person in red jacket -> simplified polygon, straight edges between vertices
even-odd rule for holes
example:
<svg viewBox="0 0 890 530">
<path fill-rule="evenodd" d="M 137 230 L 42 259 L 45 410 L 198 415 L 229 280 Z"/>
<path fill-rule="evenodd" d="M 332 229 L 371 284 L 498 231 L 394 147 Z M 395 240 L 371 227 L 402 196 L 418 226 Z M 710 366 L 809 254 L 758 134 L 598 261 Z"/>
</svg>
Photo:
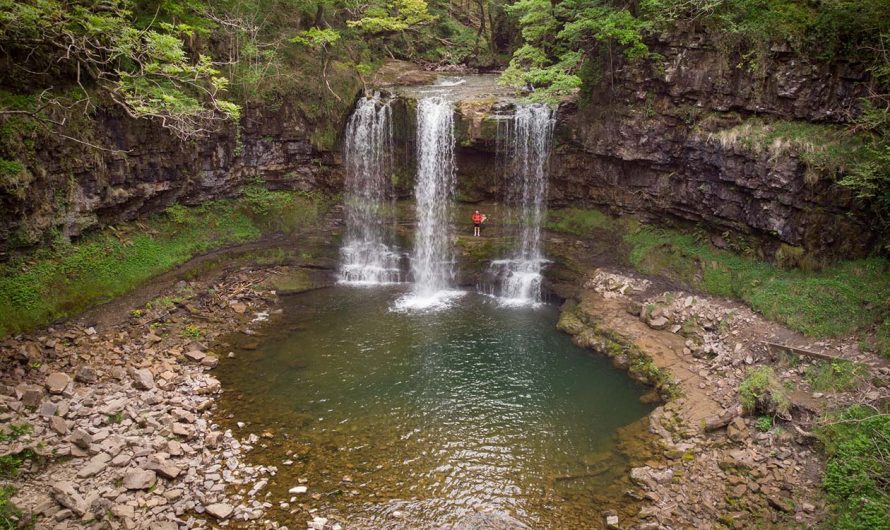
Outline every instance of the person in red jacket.
<svg viewBox="0 0 890 530">
<path fill-rule="evenodd" d="M 476 210 L 472 216 L 472 220 L 474 228 L 474 236 L 478 238 L 481 234 L 481 224 L 486 221 L 487 217 L 483 214 Z"/>
</svg>

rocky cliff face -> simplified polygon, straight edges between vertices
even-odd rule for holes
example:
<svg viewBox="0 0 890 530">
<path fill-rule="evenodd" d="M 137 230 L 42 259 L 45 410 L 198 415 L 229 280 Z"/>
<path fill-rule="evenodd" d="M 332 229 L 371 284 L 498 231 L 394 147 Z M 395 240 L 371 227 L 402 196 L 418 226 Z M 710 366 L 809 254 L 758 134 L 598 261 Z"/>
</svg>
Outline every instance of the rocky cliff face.
<svg viewBox="0 0 890 530">
<path fill-rule="evenodd" d="M 285 103 L 277 108 L 246 108 L 238 132 L 233 125 L 199 141 L 181 142 L 155 123 L 147 120 L 133 120 L 112 109 L 100 109 L 79 138 L 102 148 L 96 149 L 58 137 L 39 141 L 28 169 L 31 176 L 25 187 L 14 194 L 0 188 L 0 255 L 12 248 L 38 244 L 56 233 L 75 238 L 90 228 L 134 219 L 160 210 L 174 203 L 197 204 L 207 200 L 231 196 L 239 192 L 244 183 L 261 177 L 271 189 L 314 190 L 338 190 L 341 186 L 340 160 L 336 150 L 318 147 L 312 140 L 315 128 L 293 105 Z"/>
<path fill-rule="evenodd" d="M 760 145 L 753 138 L 776 120 L 817 129 L 848 121 L 855 112 L 858 100 L 866 93 L 866 76 L 858 66 L 844 63 L 813 65 L 780 48 L 771 50 L 763 71 L 713 45 L 705 35 L 677 34 L 658 36 L 649 47 L 663 58 L 635 65 L 617 62 L 613 73 L 601 75 L 601 81 L 575 103 L 560 106 L 551 161 L 550 204 L 556 207 L 595 207 L 616 214 L 630 214 L 650 223 L 696 225 L 712 233 L 715 244 L 724 245 L 726 232 L 769 255 L 783 243 L 818 256 L 853 257 L 867 254 L 876 242 L 868 221 L 867 206 L 856 200 L 848 190 L 836 185 L 836 176 L 817 173 L 785 142 Z M 471 201 L 494 198 L 497 185 L 494 178 L 495 125 L 493 101 L 466 101 L 457 107 L 460 144 L 458 158 L 461 198 Z"/>
<path fill-rule="evenodd" d="M 808 122 L 842 122 L 849 119 L 866 90 L 864 71 L 851 64 L 812 65 L 781 49 L 772 49 L 761 76 L 740 58 L 717 49 L 704 35 L 663 35 L 649 45 L 665 59 L 640 65 L 619 65 L 612 79 L 607 78 L 580 104 L 560 108 L 556 152 L 552 158 L 551 201 L 554 205 L 593 205 L 615 213 L 631 213 L 650 221 L 679 221 L 699 224 L 717 234 L 727 230 L 747 235 L 773 249 L 781 243 L 802 248 L 811 253 L 841 257 L 859 256 L 868 252 L 875 241 L 863 208 L 832 176 L 816 175 L 792 149 L 754 147 L 746 136 L 754 133 L 743 125 L 755 119 L 801 120 Z"/>
</svg>

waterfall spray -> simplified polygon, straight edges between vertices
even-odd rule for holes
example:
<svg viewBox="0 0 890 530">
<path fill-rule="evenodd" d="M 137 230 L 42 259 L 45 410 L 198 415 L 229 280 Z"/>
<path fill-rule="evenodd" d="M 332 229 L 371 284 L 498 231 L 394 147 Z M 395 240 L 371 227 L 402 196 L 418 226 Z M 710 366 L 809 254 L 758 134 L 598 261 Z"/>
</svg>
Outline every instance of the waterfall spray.
<svg viewBox="0 0 890 530">
<path fill-rule="evenodd" d="M 434 96 L 420 99 L 417 109 L 417 178 L 415 189 L 417 224 L 411 264 L 414 286 L 413 291 L 396 305 L 401 308 L 420 309 L 440 306 L 449 298 L 460 292 L 451 290 L 453 279 L 453 254 L 451 246 L 450 213 L 455 183 L 454 150 L 455 144 L 452 103 L 443 97 Z"/>
<path fill-rule="evenodd" d="M 341 249 L 340 281 L 345 283 L 364 284 L 392 283 L 401 281 L 400 268 L 400 255 L 387 244 L 390 232 L 385 225 L 392 223 L 391 187 L 388 178 L 392 165 L 393 137 L 390 100 L 383 101 L 378 93 L 370 97 L 361 98 L 347 124 L 344 150 L 346 170 L 346 219 L 347 227 L 345 241 Z"/>
<path fill-rule="evenodd" d="M 498 154 L 503 158 L 500 165 L 505 174 L 505 201 L 516 208 L 519 225 L 519 244 L 509 259 L 492 261 L 491 272 L 497 279 L 496 295 L 506 304 L 513 305 L 535 304 L 541 301 L 541 269 L 545 261 L 541 248 L 541 227 L 546 210 L 548 168 L 553 126 L 552 110 L 549 106 L 541 104 L 517 105 L 512 121 L 498 128 L 499 138 Z"/>
</svg>

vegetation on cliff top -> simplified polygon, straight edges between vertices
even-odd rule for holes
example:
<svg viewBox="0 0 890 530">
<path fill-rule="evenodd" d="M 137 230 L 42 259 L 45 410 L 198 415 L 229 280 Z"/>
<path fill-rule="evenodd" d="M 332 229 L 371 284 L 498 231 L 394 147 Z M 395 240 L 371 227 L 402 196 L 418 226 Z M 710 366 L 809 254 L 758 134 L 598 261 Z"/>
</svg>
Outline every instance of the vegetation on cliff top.
<svg viewBox="0 0 890 530">
<path fill-rule="evenodd" d="M 0 265 L 0 337 L 29 329 L 55 319 L 76 314 L 89 307 L 129 291 L 152 277 L 186 261 L 195 255 L 228 245 L 256 240 L 267 234 L 293 231 L 316 222 L 323 203 L 319 197 L 291 192 L 270 192 L 259 186 L 250 186 L 239 199 L 211 201 L 196 207 L 172 206 L 163 213 L 140 222 L 109 228 L 72 244 L 60 238 L 56 245 L 38 250 L 35 254 Z"/>
</svg>

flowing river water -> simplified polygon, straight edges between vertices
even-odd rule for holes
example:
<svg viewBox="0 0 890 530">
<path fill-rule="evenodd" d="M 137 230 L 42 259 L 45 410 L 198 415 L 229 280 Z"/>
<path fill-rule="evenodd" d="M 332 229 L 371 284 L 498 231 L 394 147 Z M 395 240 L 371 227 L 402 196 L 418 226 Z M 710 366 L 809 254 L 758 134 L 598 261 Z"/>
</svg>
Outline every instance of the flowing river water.
<svg viewBox="0 0 890 530">
<path fill-rule="evenodd" d="M 569 337 L 556 330 L 556 307 L 505 308 L 489 297 L 468 293 L 451 307 L 435 312 L 396 312 L 390 308 L 411 286 L 404 285 L 374 288 L 337 286 L 283 298 L 284 311 L 258 330 L 260 336 L 232 335 L 225 340 L 234 357 L 223 361 L 218 372 L 226 392 L 220 402 L 223 415 L 248 423 L 241 432 L 271 433 L 253 457 L 280 469 L 268 487 L 274 515 L 283 523 L 296 524 L 298 503 L 343 523 L 345 528 L 596 528 L 606 501 L 620 499 L 628 462 L 616 448 L 616 431 L 646 415 L 652 408 L 639 400 L 645 390 L 603 358 L 572 345 Z M 287 490 L 303 483 L 307 493 L 291 494 Z"/>
</svg>

